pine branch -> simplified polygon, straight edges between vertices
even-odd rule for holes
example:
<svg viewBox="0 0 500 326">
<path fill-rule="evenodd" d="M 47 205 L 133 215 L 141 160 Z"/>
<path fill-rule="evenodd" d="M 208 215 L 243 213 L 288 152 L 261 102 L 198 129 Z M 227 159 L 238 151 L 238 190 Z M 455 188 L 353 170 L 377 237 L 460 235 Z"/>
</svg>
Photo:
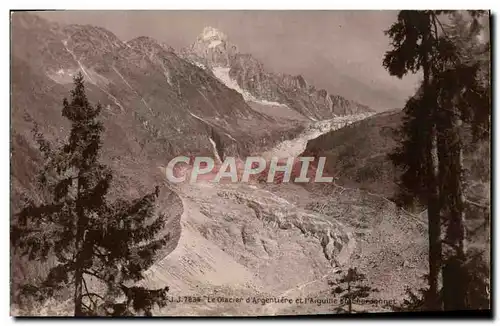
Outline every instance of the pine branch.
<svg viewBox="0 0 500 326">
<path fill-rule="evenodd" d="M 125 277 L 138 281 L 142 278 L 142 271 L 147 269 L 154 263 L 154 259 L 157 251 L 162 248 L 166 245 L 170 238 L 169 233 L 167 235 L 148 244 L 135 248 L 131 249 L 129 257 L 129 261 L 123 266 L 123 270 Z"/>
<path fill-rule="evenodd" d="M 442 34 L 446 36 L 444 37 L 448 37 L 448 36 L 444 27 L 440 20 L 438 19 L 436 14 L 432 11 L 431 10 L 431 14 L 433 18 L 433 21 L 438 23 L 440 27 L 442 32 L 444 33 Z"/>
<path fill-rule="evenodd" d="M 81 303 L 82 307 L 86 309 L 88 314 L 92 314 L 93 310 L 88 306 L 84 303 L 83 302 Z"/>
<path fill-rule="evenodd" d="M 49 273 L 46 278 L 42 283 L 45 288 L 60 289 L 66 285 L 70 282 L 68 275 L 73 271 L 74 271 L 72 262 L 64 264 L 60 264 L 50 269 Z"/>
<path fill-rule="evenodd" d="M 99 247 L 95 244 L 94 243 L 93 248 L 95 251 L 94 250 L 94 255 L 105 260 L 107 263 L 108 257 L 108 255 L 101 252 Z"/>
<path fill-rule="evenodd" d="M 19 227 L 15 225 L 11 225 L 11 244 L 17 249 L 21 250 L 21 255 L 28 255 L 32 260 L 35 256 L 43 259 L 43 260 L 47 259 L 50 251 L 54 246 L 54 241 L 61 235 L 64 230 L 58 229 L 56 225 L 49 228 L 41 229 L 35 228 Z"/>
<path fill-rule="evenodd" d="M 93 276 L 105 282 L 107 282 L 107 279 L 104 279 L 106 278 L 100 275 L 98 275 L 98 274 L 88 270 L 84 269 L 83 272 L 83 273 L 88 275 Z"/>
<path fill-rule="evenodd" d="M 40 225 L 44 222 L 48 223 L 54 221 L 51 217 L 59 213 L 64 207 L 64 203 L 52 203 L 54 204 L 33 205 L 29 205 L 21 210 L 22 211 L 15 215 L 17 219 L 17 223 L 22 226 L 26 226 L 29 222 L 33 222 L 37 225 Z"/>
<path fill-rule="evenodd" d="M 166 222 L 166 218 L 165 214 L 160 214 L 155 220 L 154 222 L 147 226 L 142 227 L 137 229 L 130 232 L 132 243 L 136 244 L 149 239 L 153 237 L 164 228 Z"/>
<path fill-rule="evenodd" d="M 82 279 L 86 293 L 82 295 L 82 298 L 86 296 L 88 296 L 90 300 L 94 307 L 96 307 L 96 303 L 94 302 L 89 294 L 91 292 L 89 292 L 85 278 L 84 276 Z"/>
<path fill-rule="evenodd" d="M 98 294 L 93 292 L 88 292 L 88 290 L 86 294 L 83 295 L 86 296 L 95 296 L 104 301 L 105 301 L 105 298 L 102 296 Z"/>
</svg>

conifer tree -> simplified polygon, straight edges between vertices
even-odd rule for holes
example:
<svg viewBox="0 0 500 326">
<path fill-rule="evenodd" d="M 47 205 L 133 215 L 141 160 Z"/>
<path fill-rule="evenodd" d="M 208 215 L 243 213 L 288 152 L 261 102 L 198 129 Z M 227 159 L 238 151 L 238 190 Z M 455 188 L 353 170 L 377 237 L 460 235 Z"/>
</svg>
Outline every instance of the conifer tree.
<svg viewBox="0 0 500 326">
<path fill-rule="evenodd" d="M 429 283 L 428 300 L 430 309 L 438 309 L 438 280 L 440 267 L 441 249 L 440 239 L 441 235 L 438 174 L 439 170 L 436 116 L 436 98 L 433 90 L 430 86 L 433 70 L 432 64 L 439 52 L 438 47 L 438 34 L 436 20 L 437 11 L 412 11 L 404 10 L 399 12 L 397 20 L 385 33 L 392 39 L 392 49 L 386 52 L 383 64 L 390 74 L 401 78 L 408 73 L 414 73 L 422 69 L 423 77 L 421 92 L 419 98 L 418 113 L 414 102 L 406 110 L 407 118 L 404 132 L 406 140 L 398 151 L 398 158 L 394 161 L 398 165 L 402 165 L 406 170 L 402 180 L 407 191 L 417 197 L 423 197 L 424 201 L 427 206 L 429 238 Z M 416 151 L 410 154 L 412 150 Z M 409 181 L 413 183 L 405 183 Z"/>
<path fill-rule="evenodd" d="M 165 305 L 167 287 L 155 291 L 129 285 L 142 278 L 141 273 L 152 264 L 156 253 L 167 243 L 169 236 L 163 232 L 166 221 L 165 214 L 155 215 L 155 201 L 159 194 L 158 187 L 151 193 L 130 202 L 122 199 L 111 202 L 106 198 L 112 179 L 112 170 L 99 162 L 99 155 L 102 147 L 101 136 L 104 127 L 98 119 L 102 106 L 92 106 L 85 95 L 84 76 L 80 73 L 74 77 L 74 88 L 71 92 L 71 100 L 64 99 L 62 113 L 71 123 L 71 131 L 65 143 L 54 149 L 38 131 L 35 137 L 46 162 L 40 173 L 38 181 L 50 196 L 43 204 L 28 201 L 17 215 L 11 231 L 11 243 L 32 259 L 43 260 L 50 256 L 57 258 L 57 264 L 51 268 L 45 280 L 40 284 L 26 284 L 24 293 L 34 295 L 42 301 L 63 288 L 71 288 L 73 292 L 74 316 L 102 314 L 126 314 L 132 305 L 136 313 L 142 310 L 149 315 L 154 304 Z M 113 301 L 120 295 L 125 295 L 127 303 L 125 307 Z M 102 306 L 108 309 L 97 312 Z"/>
<path fill-rule="evenodd" d="M 366 278 L 364 274 L 358 271 L 357 268 L 350 268 L 346 271 L 339 271 L 338 273 L 342 274 L 341 277 L 337 282 L 329 281 L 329 284 L 332 288 L 332 294 L 340 296 L 340 306 L 336 307 L 336 312 L 346 312 L 350 314 L 353 312 L 352 305 L 356 300 L 369 297 L 370 293 L 374 292 L 378 292 L 378 290 L 363 284 Z M 347 309 L 343 308 L 347 305 Z"/>
<path fill-rule="evenodd" d="M 466 235 L 465 198 L 465 170 L 463 165 L 464 129 L 465 124 L 471 124 L 476 140 L 479 136 L 477 132 L 482 122 L 479 116 L 489 109 L 489 102 L 487 90 L 481 81 L 481 63 L 478 59 L 484 49 L 478 42 L 477 36 L 480 30 L 480 26 L 477 20 L 479 13 L 469 12 L 468 16 L 473 19 L 465 19 L 464 13 L 455 12 L 451 15 L 449 27 L 443 29 L 442 43 L 446 45 L 446 51 L 442 51 L 441 70 L 434 78 L 432 87 L 436 90 L 439 109 L 439 116 L 441 128 L 438 135 L 441 150 L 440 161 L 441 203 L 443 211 L 444 222 L 446 226 L 446 235 L 443 243 L 447 249 L 443 258 L 443 306 L 445 310 L 462 310 L 468 308 L 467 295 L 468 284 Z M 487 124 L 483 129 L 490 129 Z"/>
<path fill-rule="evenodd" d="M 400 184 L 405 198 L 416 198 L 427 203 L 429 220 L 429 285 L 428 296 L 425 301 L 430 309 L 440 309 L 442 302 L 446 310 L 466 309 L 467 285 L 465 238 L 466 240 L 463 155 L 463 143 L 462 136 L 464 123 L 471 123 L 475 139 L 489 135 L 489 87 L 484 80 L 488 70 L 478 58 L 478 52 L 488 50 L 488 46 L 478 46 L 476 37 L 480 28 L 478 17 L 485 13 L 476 11 L 469 11 L 470 23 L 465 23 L 462 13 L 446 11 L 426 11 L 401 14 L 388 33 L 393 38 L 395 50 L 387 52 L 384 64 L 393 75 L 401 76 L 409 71 L 415 71 L 415 59 L 424 67 L 424 79 L 419 93 L 407 103 L 402 131 L 403 141 L 391 158 L 395 164 L 404 167 Z M 441 299 L 438 295 L 438 278 L 442 257 L 442 243 L 448 247 L 443 267 L 443 289 Z M 415 29 L 420 33 L 422 24 L 418 23 L 416 19 L 407 19 L 412 15 L 423 20 L 428 35 L 415 36 Z M 452 25 L 444 26 L 437 17 L 443 13 Z M 422 55 L 421 50 L 426 38 L 430 42 L 427 48 L 426 56 Z M 447 225 L 445 241 L 441 240 L 441 224 Z M 417 24 L 417 27 L 410 27 L 411 24 Z M 425 70 L 425 61 L 429 66 Z"/>
</svg>

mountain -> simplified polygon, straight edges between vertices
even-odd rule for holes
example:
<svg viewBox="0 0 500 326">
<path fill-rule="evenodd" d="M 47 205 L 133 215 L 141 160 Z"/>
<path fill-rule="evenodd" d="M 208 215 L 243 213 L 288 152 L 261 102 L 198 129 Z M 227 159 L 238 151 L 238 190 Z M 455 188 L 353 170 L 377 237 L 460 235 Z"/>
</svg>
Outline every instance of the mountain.
<svg viewBox="0 0 500 326">
<path fill-rule="evenodd" d="M 398 145 L 395 136 L 395 132 L 402 124 L 404 113 L 399 109 L 380 113 L 349 125 L 338 130 L 331 131 L 309 141 L 302 155 L 307 156 L 317 155 L 326 157 L 325 171 L 336 177 L 336 185 L 350 189 L 362 189 L 371 194 L 384 198 L 392 199 L 396 197 L 398 189 L 396 182 L 402 172 L 394 167 L 388 156 Z M 465 130 L 463 134 L 464 144 L 465 189 L 467 222 L 469 230 L 468 235 L 471 246 L 489 248 L 490 192 L 491 175 L 490 162 L 487 158 L 491 156 L 489 140 L 484 140 L 476 142 L 472 141 L 470 130 Z"/>
<path fill-rule="evenodd" d="M 151 171 L 167 163 L 171 157 L 179 155 L 201 155 L 216 156 L 212 137 L 220 138 L 226 155 L 246 156 L 298 134 L 310 120 L 329 119 L 335 116 L 370 111 L 369 109 L 323 90 L 316 91 L 302 77 L 267 73 L 259 62 L 250 55 L 239 53 L 236 46 L 231 44 L 223 33 L 208 26 L 190 48 L 178 54 L 169 46 L 149 37 L 140 37 L 124 42 L 104 28 L 88 25 L 58 25 L 33 14 L 16 12 L 12 16 L 11 76 L 12 102 L 12 144 L 13 160 L 23 160 L 16 156 L 32 153 L 34 163 L 37 159 L 31 132 L 35 122 L 50 141 L 63 138 L 68 133 L 68 125 L 61 115 L 61 102 L 72 87 L 72 78 L 79 70 L 84 74 L 88 95 L 92 103 L 101 103 L 104 109 L 102 115 L 106 131 L 104 135 L 105 160 L 120 171 L 135 166 L 151 165 Z M 14 184 L 21 189 L 31 189 L 30 172 L 20 172 L 15 167 L 13 173 Z M 26 180 L 18 176 L 27 173 Z"/>
<path fill-rule="evenodd" d="M 301 99 L 282 88 L 287 79 L 288 89 L 294 85 L 289 76 L 279 81 L 277 75 L 269 75 L 269 97 L 265 98 L 240 86 L 230 75 L 229 63 L 234 66 L 242 57 L 237 51 L 214 54 L 210 61 L 218 66 L 196 61 L 149 37 L 139 37 L 125 42 L 106 29 L 89 25 L 58 25 L 31 14 L 15 12 L 11 17 L 11 212 L 16 213 L 21 208 L 23 195 L 40 202 L 44 199 L 44 192 L 37 186 L 35 174 L 43 163 L 32 135 L 35 124 L 52 145 L 58 145 L 69 133 L 69 123 L 61 116 L 62 102 L 73 87 L 73 75 L 83 72 L 87 94 L 91 103 L 100 103 L 103 108 L 100 118 L 104 125 L 102 161 L 114 171 L 110 198 L 136 197 L 158 185 L 165 185 L 164 167 L 172 157 L 180 155 L 221 157 L 227 155 L 244 157 L 269 150 L 271 154 L 282 153 L 295 157 L 304 147 L 308 139 L 333 128 L 339 128 L 365 115 L 339 117 L 311 100 L 304 100 L 305 106 L 295 106 Z M 225 185 L 162 186 L 160 209 L 166 214 L 172 239 L 151 270 L 152 276 L 144 281 L 155 288 L 164 283 L 171 287 L 173 295 L 197 294 L 228 296 L 236 294 L 269 297 L 280 291 L 303 288 L 301 283 L 313 284 L 318 277 L 322 288 L 329 286 L 324 279 L 336 264 L 347 260 L 353 248 L 352 236 L 344 225 L 304 208 L 305 203 L 296 206 L 266 190 L 258 191 L 256 185 L 235 185 L 233 191 Z M 51 258 L 48 262 L 28 261 L 16 255 L 16 248 L 11 248 L 13 296 L 19 283 L 39 281 L 57 261 Z M 219 31 L 208 30 L 196 41 L 199 45 L 210 49 L 228 45 Z M 47 304 L 50 308 L 67 303 L 64 299 Z M 252 304 L 257 313 L 268 307 Z M 178 314 L 192 315 L 181 310 L 189 306 L 178 306 Z M 237 306 L 226 309 L 247 313 Z M 210 309 L 215 313 L 221 308 L 218 304 Z M 58 313 L 67 314 L 69 310 L 63 308 Z M 202 307 L 195 314 L 204 314 Z"/>
<path fill-rule="evenodd" d="M 10 208 L 13 215 L 19 211 L 26 196 L 36 202 L 43 201 L 45 194 L 37 184 L 36 174 L 43 162 L 31 130 L 36 126 L 52 146 L 57 146 L 69 133 L 69 123 L 61 114 L 63 98 L 68 97 L 73 87 L 73 76 L 80 71 L 84 75 L 87 95 L 92 104 L 100 103 L 103 109 L 100 118 L 104 123 L 102 161 L 114 171 L 110 197 L 130 198 L 139 196 L 159 185 L 165 185 L 164 166 L 176 155 L 199 155 L 217 157 L 213 139 L 217 137 L 219 148 L 226 155 L 246 156 L 255 151 L 298 133 L 304 128 L 299 122 L 288 120 L 278 120 L 254 110 L 247 104 L 241 94 L 227 87 L 211 74 L 177 56 L 170 47 L 145 36 L 125 42 L 106 29 L 88 25 L 61 25 L 50 22 L 32 14 L 18 12 L 11 14 L 11 161 Z M 27 261 L 12 248 L 11 256 L 13 295 L 17 294 L 16 286 L 25 282 L 36 282 L 45 276 L 56 261 L 50 258 L 48 262 Z M 163 255 L 173 250 L 180 235 L 180 216 L 184 209 L 179 195 L 164 186 L 166 204 L 162 208 L 168 219 L 168 229 L 172 234 L 172 241 Z"/>
<path fill-rule="evenodd" d="M 389 197 L 394 197 L 397 190 L 396 182 L 401 172 L 395 169 L 388 156 L 398 145 L 396 132 L 402 123 L 404 114 L 399 108 L 374 115 L 365 119 L 353 123 L 343 128 L 325 133 L 314 139 L 308 141 L 306 148 L 302 154 L 303 156 L 316 155 L 326 157 L 325 170 L 338 178 L 338 183 L 352 187 L 358 187 Z M 486 197 L 490 179 L 490 161 L 483 158 L 490 156 L 490 147 L 487 141 L 472 142 L 470 132 L 466 131 L 463 135 L 465 142 L 464 161 L 465 167 L 468 171 L 468 177 L 469 184 L 483 184 L 486 188 L 479 192 L 484 194 L 484 198 L 480 201 L 484 203 L 490 199 Z M 480 196 L 476 189 L 470 194 Z"/>
<path fill-rule="evenodd" d="M 397 143 L 393 136 L 396 129 L 401 125 L 403 114 L 401 110 L 393 110 L 378 114 L 335 131 L 326 133 L 314 139 L 309 141 L 303 154 L 305 156 L 311 155 L 326 156 L 326 162 L 325 171 L 338 178 L 337 182 L 345 186 L 361 188 L 390 197 L 396 192 L 397 187 L 394 181 L 398 174 L 393 165 L 388 159 L 387 154 L 396 147 Z"/>
<path fill-rule="evenodd" d="M 69 124 L 61 115 L 62 101 L 73 87 L 73 77 L 78 71 L 84 74 L 87 94 L 91 103 L 100 103 L 103 108 L 101 116 L 104 125 L 102 161 L 114 171 L 110 199 L 136 197 L 160 184 L 158 211 L 166 214 L 168 221 L 165 230 L 173 237 L 138 283 L 154 290 L 168 286 L 172 297 L 216 299 L 199 302 L 170 303 L 153 314 L 163 316 L 193 316 L 305 314 L 332 314 L 332 284 L 338 283 L 339 272 L 356 266 L 366 274 L 368 285 L 379 290 L 365 303 L 358 302 L 353 305 L 356 312 L 383 312 L 392 309 L 380 301 L 402 303 L 408 288 L 414 292 L 424 287 L 428 251 L 425 212 L 410 213 L 391 201 L 397 191 L 394 181 L 398 174 L 386 156 L 397 144 L 392 132 L 401 125 L 402 111 L 396 110 L 374 115 L 370 108 L 325 90 L 318 90 L 302 77 L 273 72 L 250 54 L 241 53 L 222 31 L 207 26 L 190 47 L 178 51 L 146 35 L 125 42 L 106 29 L 89 25 L 58 25 L 31 14 L 15 12 L 11 17 L 11 212 L 18 213 L 25 195 L 36 201 L 42 201 L 45 193 L 37 187 L 35 173 L 43 163 L 32 135 L 35 124 L 53 146 L 68 136 Z M 326 156 L 325 174 L 336 176 L 335 182 L 328 184 L 262 183 L 254 180 L 248 183 L 219 183 L 167 184 L 163 167 L 176 155 L 221 157 L 226 156 L 254 156 L 286 158 L 302 156 Z M 489 143 L 484 142 L 468 146 L 463 158 L 469 171 L 467 183 L 468 214 L 469 238 L 476 240 L 473 245 L 489 247 L 489 202 L 490 168 L 483 159 L 490 154 Z M 67 315 L 72 313 L 70 286 L 39 307 L 19 304 L 16 289 L 20 283 L 38 283 L 57 262 L 56 256 L 45 262 L 23 259 L 11 246 L 12 306 L 19 305 L 19 315 Z M 272 298 L 295 300 L 289 304 L 266 301 Z M 102 290 L 93 282 L 88 282 L 91 292 Z M 250 298 L 252 302 L 226 302 L 238 298 Z M 297 303 L 296 299 L 311 299 L 307 304 Z"/>
<path fill-rule="evenodd" d="M 68 124 L 61 115 L 62 99 L 68 95 L 72 86 L 72 77 L 79 71 L 83 72 L 90 100 L 103 106 L 102 118 L 106 129 L 104 136 L 105 160 L 119 171 L 130 169 L 134 171 L 137 166 L 149 166 L 152 176 L 159 165 L 166 165 L 169 159 L 178 155 L 215 155 L 211 139 L 215 133 L 224 144 L 225 154 L 247 155 L 261 147 L 291 136 L 303 129 L 297 121 L 277 119 L 252 109 L 245 101 L 241 94 L 227 87 L 209 72 L 181 58 L 168 46 L 148 37 L 141 37 L 125 42 L 106 29 L 88 25 L 58 25 L 28 13 L 13 13 L 12 19 L 11 83 L 12 95 L 12 153 L 14 161 L 22 161 L 25 154 L 30 153 L 33 162 L 37 160 L 31 133 L 34 123 L 38 124 L 40 129 L 51 142 L 64 137 L 68 131 Z M 31 189 L 30 175 L 34 170 L 14 167 L 13 172 L 14 188 Z"/>
<path fill-rule="evenodd" d="M 217 77 L 226 83 L 230 87 L 239 90 L 250 103 L 263 103 L 276 106 L 282 106 L 293 110 L 311 121 L 329 119 L 335 116 L 339 116 L 374 112 L 368 107 L 323 89 L 317 89 L 309 83 L 300 75 L 295 76 L 267 71 L 261 62 L 250 54 L 240 53 L 237 46 L 229 41 L 227 36 L 223 32 L 211 27 L 206 27 L 191 46 L 181 51 L 180 55 L 188 60 L 208 69 Z"/>
</svg>

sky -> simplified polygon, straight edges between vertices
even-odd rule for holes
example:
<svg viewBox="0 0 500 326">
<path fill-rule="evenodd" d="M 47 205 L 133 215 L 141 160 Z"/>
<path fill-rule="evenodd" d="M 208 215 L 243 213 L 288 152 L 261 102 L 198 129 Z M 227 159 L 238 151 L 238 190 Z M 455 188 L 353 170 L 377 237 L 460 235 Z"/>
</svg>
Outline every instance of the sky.
<svg viewBox="0 0 500 326">
<path fill-rule="evenodd" d="M 389 38 L 383 33 L 396 19 L 397 11 L 205 11 L 196 11 L 74 11 L 40 12 L 39 15 L 50 20 L 65 24 L 89 24 L 104 27 L 125 41 L 140 36 L 150 36 L 177 49 L 188 46 L 193 43 L 206 25 L 219 29 L 227 35 L 230 42 L 236 44 L 242 53 L 250 53 L 262 62 L 269 71 L 292 74 L 300 74 L 318 88 L 325 88 L 332 94 L 337 94 L 370 106 L 377 110 L 401 108 L 409 97 L 414 94 L 420 77 L 416 75 L 406 76 L 401 80 L 391 76 L 382 66 L 383 55 L 389 48 Z"/>
</svg>

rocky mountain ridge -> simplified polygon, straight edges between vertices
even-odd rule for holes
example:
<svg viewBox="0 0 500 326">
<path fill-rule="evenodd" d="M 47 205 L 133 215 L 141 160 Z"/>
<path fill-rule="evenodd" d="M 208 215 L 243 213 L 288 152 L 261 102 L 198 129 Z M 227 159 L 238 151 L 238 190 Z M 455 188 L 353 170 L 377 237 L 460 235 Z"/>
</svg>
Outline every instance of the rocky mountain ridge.
<svg viewBox="0 0 500 326">
<path fill-rule="evenodd" d="M 180 52 L 180 56 L 212 71 L 220 80 L 232 80 L 242 91 L 247 93 L 247 99 L 254 102 L 259 101 L 286 106 L 296 111 L 310 120 L 323 120 L 338 116 L 373 112 L 369 107 L 347 99 L 339 95 L 333 94 L 323 89 L 318 89 L 313 85 L 309 83 L 300 75 L 295 76 L 286 74 L 268 72 L 262 63 L 250 54 L 240 53 L 237 46 L 229 41 L 228 37 L 222 32 L 212 27 L 206 27 L 194 43 Z"/>
<path fill-rule="evenodd" d="M 22 155 L 30 154 L 33 164 L 26 173 L 14 169 L 14 188 L 31 189 L 31 177 L 38 159 L 31 131 L 35 123 L 50 142 L 62 139 L 67 135 L 69 125 L 60 112 L 62 99 L 68 96 L 73 76 L 79 71 L 84 74 L 89 99 L 93 103 L 99 102 L 103 107 L 102 117 L 106 130 L 104 136 L 105 160 L 120 171 L 130 168 L 130 175 L 134 175 L 135 166 L 150 166 L 156 171 L 158 166 L 166 164 L 171 157 L 179 155 L 213 155 L 213 137 L 219 138 L 227 155 L 245 156 L 272 146 L 276 143 L 298 135 L 311 120 L 324 120 L 338 114 L 343 106 L 345 114 L 355 112 L 349 101 L 331 96 L 325 91 L 308 94 L 299 91 L 300 96 L 290 95 L 289 88 L 311 89 L 303 79 L 286 75 L 265 77 L 252 88 L 246 74 L 238 73 L 242 69 L 253 68 L 243 62 L 253 62 L 262 75 L 268 76 L 258 62 L 249 55 L 241 55 L 222 32 L 207 27 L 191 48 L 191 56 L 180 55 L 167 45 L 145 36 L 125 42 L 104 28 L 88 25 L 58 25 L 31 13 L 13 13 L 12 18 L 11 78 L 12 110 L 12 150 L 15 161 L 23 161 Z M 192 54 L 201 53 L 205 48 L 211 56 L 204 55 L 206 65 L 192 59 Z M 319 96 L 326 105 L 319 105 L 311 94 Z M 215 69 L 206 69 L 210 63 Z"/>
<path fill-rule="evenodd" d="M 158 178 L 158 166 L 167 163 L 171 157 L 179 155 L 213 155 L 212 139 L 215 135 L 223 142 L 226 154 L 244 156 L 262 146 L 269 146 L 284 137 L 291 137 L 302 129 L 302 122 L 277 119 L 252 109 L 245 101 L 241 94 L 227 87 L 209 72 L 181 58 L 168 46 L 148 37 L 141 37 L 125 42 L 104 28 L 88 25 L 58 25 L 31 13 L 13 13 L 12 18 L 11 85 L 12 107 L 11 113 L 12 129 L 12 158 L 14 162 L 26 161 L 25 155 L 29 155 L 30 168 L 25 165 L 13 166 L 13 189 L 15 193 L 33 188 L 32 177 L 40 161 L 31 132 L 35 123 L 50 142 L 56 143 L 67 135 L 69 128 L 68 122 L 61 116 L 62 99 L 69 96 L 74 75 L 80 71 L 84 74 L 87 94 L 92 104 L 100 103 L 103 108 L 101 116 L 105 126 L 103 159 L 120 173 L 127 176 L 123 182 L 127 189 L 137 189 L 137 184 L 148 185 L 152 183 L 150 178 Z M 148 173 L 137 176 L 146 166 Z"/>
</svg>

